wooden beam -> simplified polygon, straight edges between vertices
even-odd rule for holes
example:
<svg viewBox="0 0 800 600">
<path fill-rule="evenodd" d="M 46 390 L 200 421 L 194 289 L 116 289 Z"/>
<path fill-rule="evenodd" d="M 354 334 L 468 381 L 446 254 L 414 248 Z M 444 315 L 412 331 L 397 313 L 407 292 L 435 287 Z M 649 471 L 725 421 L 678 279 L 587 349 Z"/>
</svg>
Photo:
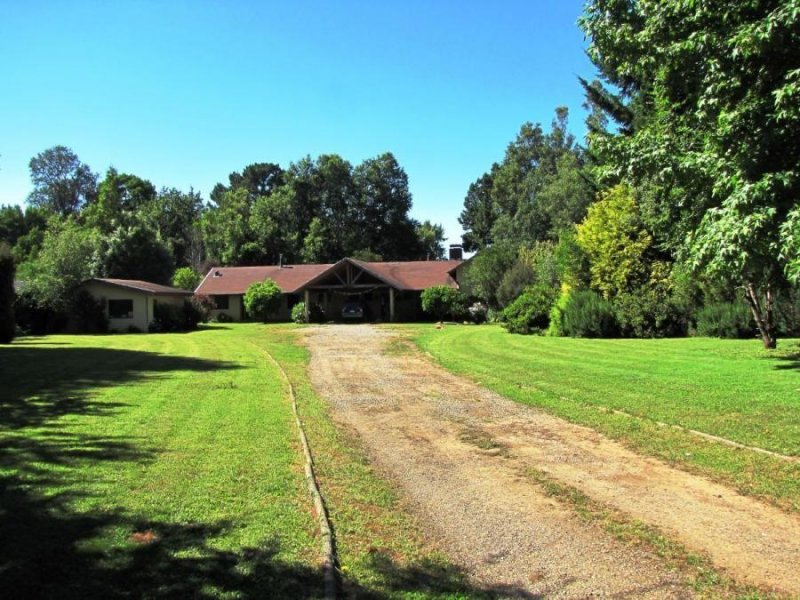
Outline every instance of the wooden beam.
<svg viewBox="0 0 800 600">
<path fill-rule="evenodd" d="M 395 291 L 393 287 L 389 287 L 389 310 L 390 322 L 395 322 Z"/>
<path fill-rule="evenodd" d="M 304 317 L 306 322 L 309 322 L 310 308 L 310 293 L 307 288 L 304 292 Z"/>
</svg>

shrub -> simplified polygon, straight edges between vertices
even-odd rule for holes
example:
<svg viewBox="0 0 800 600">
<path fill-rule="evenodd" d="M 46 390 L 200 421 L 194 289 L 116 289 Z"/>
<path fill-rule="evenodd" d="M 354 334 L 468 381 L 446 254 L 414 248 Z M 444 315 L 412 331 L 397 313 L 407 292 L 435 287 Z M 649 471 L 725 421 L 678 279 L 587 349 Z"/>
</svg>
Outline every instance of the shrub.
<svg viewBox="0 0 800 600">
<path fill-rule="evenodd" d="M 487 307 L 484 303 L 476 302 L 471 305 L 467 309 L 471 319 L 474 323 L 479 324 L 485 323 L 487 321 L 488 311 Z"/>
<path fill-rule="evenodd" d="M 15 264 L 10 248 L 5 244 L 0 244 L 0 343 L 6 344 L 11 342 L 14 338 L 16 333 L 16 327 L 14 315 L 14 309 L 15 295 L 14 286 Z"/>
<path fill-rule="evenodd" d="M 154 317 L 148 327 L 148 331 L 153 333 L 181 332 L 195 330 L 201 318 L 199 311 L 188 301 L 184 301 L 183 305 L 179 306 L 168 304 L 156 303 L 154 309 Z"/>
<path fill-rule="evenodd" d="M 497 299 L 500 306 L 507 306 L 522 294 L 526 288 L 532 285 L 536 282 L 536 274 L 532 266 L 520 257 L 504 274 L 497 290 Z"/>
<path fill-rule="evenodd" d="M 201 322 L 206 323 L 210 320 L 212 312 L 215 309 L 216 305 L 210 297 L 206 295 L 193 295 L 190 301 L 199 314 Z"/>
<path fill-rule="evenodd" d="M 181 267 L 176 270 L 172 278 L 172 285 L 177 288 L 193 291 L 199 284 L 201 280 L 201 276 L 189 267 Z"/>
<path fill-rule="evenodd" d="M 437 319 L 441 321 L 447 316 L 453 318 L 457 318 L 465 313 L 465 304 L 463 296 L 457 289 L 444 285 L 440 285 L 427 288 L 421 293 L 421 302 L 423 310 Z"/>
<path fill-rule="evenodd" d="M 291 314 L 291 320 L 296 323 L 301 324 L 307 322 L 305 312 L 305 302 L 299 302 L 292 307 Z"/>
<path fill-rule="evenodd" d="M 510 333 L 527 334 L 533 332 L 539 332 L 547 328 L 549 321 L 549 312 L 554 300 L 555 293 L 552 287 L 539 284 L 528 288 L 513 302 L 503 310 L 502 315 L 503 323 Z"/>
<path fill-rule="evenodd" d="M 76 295 L 72 303 L 71 312 L 73 316 L 76 329 L 82 333 L 105 333 L 108 329 L 108 320 L 105 313 L 105 308 L 103 302 L 95 298 L 85 290 L 81 290 Z"/>
<path fill-rule="evenodd" d="M 623 336 L 643 338 L 652 337 L 668 337 L 685 335 L 687 331 L 688 321 L 673 303 L 670 296 L 650 285 L 644 285 L 632 292 L 620 294 L 614 298 L 613 304 L 616 318 Z"/>
<path fill-rule="evenodd" d="M 737 339 L 741 339 L 754 337 L 756 333 L 756 328 L 750 308 L 742 301 L 726 303 L 715 303 L 707 305 L 700 309 L 696 316 L 696 325 L 695 334 L 701 336 Z"/>
<path fill-rule="evenodd" d="M 587 289 L 569 294 L 563 304 L 563 310 L 561 316 L 562 335 L 573 337 L 597 338 L 613 337 L 618 334 L 618 326 L 616 321 L 612 304 L 595 293 Z"/>
<path fill-rule="evenodd" d="M 778 335 L 786 337 L 796 337 L 800 336 L 800 290 L 796 289 L 790 289 L 781 293 L 777 300 L 775 308 L 775 318 Z"/>
<path fill-rule="evenodd" d="M 138 327 L 134 325 L 130 325 L 127 329 L 127 333 L 133 334 L 137 334 L 142 333 L 142 330 Z"/>
<path fill-rule="evenodd" d="M 561 288 L 561 292 L 558 298 L 551 308 L 549 315 L 549 323 L 547 331 L 547 336 L 559 337 L 564 336 L 563 325 L 563 314 L 567 304 L 572 294 L 572 291 L 568 284 L 562 284 Z"/>
<path fill-rule="evenodd" d="M 229 323 L 233 322 L 233 318 L 227 313 L 222 312 L 222 313 L 217 314 L 215 318 L 215 321 L 219 323 Z"/>
<path fill-rule="evenodd" d="M 244 296 L 244 306 L 248 314 L 253 318 L 257 318 L 267 323 L 268 317 L 278 311 L 281 303 L 282 292 L 278 285 L 272 279 L 267 279 L 262 282 L 257 282 L 250 285 L 247 290 Z"/>
</svg>

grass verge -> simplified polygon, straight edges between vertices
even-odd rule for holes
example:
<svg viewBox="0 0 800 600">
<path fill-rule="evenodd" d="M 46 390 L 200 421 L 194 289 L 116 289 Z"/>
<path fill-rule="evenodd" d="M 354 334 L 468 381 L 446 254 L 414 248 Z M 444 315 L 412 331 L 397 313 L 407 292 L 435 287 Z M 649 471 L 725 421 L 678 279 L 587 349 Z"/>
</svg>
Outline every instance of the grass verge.
<svg viewBox="0 0 800 600">
<path fill-rule="evenodd" d="M 684 431 L 658 425 L 657 421 L 703 432 L 791 456 L 800 456 L 800 346 L 796 340 L 782 341 L 782 349 L 776 352 L 763 351 L 756 340 L 736 341 L 701 338 L 653 340 L 593 340 L 510 335 L 498 326 L 449 326 L 439 331 L 428 324 L 398 327 L 445 367 L 515 401 L 535 406 L 576 423 L 590 426 L 642 453 L 650 455 L 733 486 L 742 493 L 762 498 L 788 511 L 800 512 L 800 464 L 706 440 Z M 614 414 L 613 410 L 625 411 L 637 418 Z"/>
</svg>

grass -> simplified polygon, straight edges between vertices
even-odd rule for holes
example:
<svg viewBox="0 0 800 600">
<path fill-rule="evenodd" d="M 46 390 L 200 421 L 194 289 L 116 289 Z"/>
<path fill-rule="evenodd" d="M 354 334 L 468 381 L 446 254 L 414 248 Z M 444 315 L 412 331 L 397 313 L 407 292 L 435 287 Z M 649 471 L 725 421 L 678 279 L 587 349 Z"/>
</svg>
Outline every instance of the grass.
<svg viewBox="0 0 800 600">
<path fill-rule="evenodd" d="M 22 339 L 0 350 L 0 374 L 4 383 L 0 397 L 0 587 L 16 597 L 248 597 L 270 592 L 279 597 L 292 597 L 318 587 L 321 582 L 312 548 L 314 526 L 301 473 L 294 424 L 275 369 L 264 362 L 249 342 L 256 338 L 253 329 L 229 330 L 221 328 L 180 335 L 62 336 Z"/>
<path fill-rule="evenodd" d="M 757 340 L 738 341 L 703 338 L 648 340 L 594 340 L 510 335 L 498 326 L 449 326 L 439 331 L 427 324 L 400 328 L 446 367 L 514 400 L 536 406 L 571 421 L 588 425 L 635 449 L 733 486 L 743 493 L 763 498 L 789 511 L 800 511 L 800 464 L 705 440 L 682 430 L 659 426 L 659 422 L 691 429 L 790 456 L 800 456 L 800 345 L 797 340 L 782 340 L 780 351 L 764 351 Z M 636 419 L 613 413 L 622 410 Z"/>
<path fill-rule="evenodd" d="M 283 598 L 318 597 L 323 589 L 315 520 L 302 472 L 301 452 L 287 394 L 275 366 L 266 359 L 267 351 L 275 356 L 295 383 L 336 532 L 345 588 L 355 597 L 458 598 L 480 594 L 464 585 L 462 576 L 441 557 L 426 548 L 413 524 L 403 515 L 390 486 L 373 473 L 353 439 L 329 422 L 324 404 L 312 392 L 306 371 L 308 355 L 292 338 L 293 327 L 230 324 L 186 334 L 42 337 L 21 339 L 0 349 L 0 588 L 12 597 L 63 598 L 195 597 L 200 598 Z"/>
</svg>

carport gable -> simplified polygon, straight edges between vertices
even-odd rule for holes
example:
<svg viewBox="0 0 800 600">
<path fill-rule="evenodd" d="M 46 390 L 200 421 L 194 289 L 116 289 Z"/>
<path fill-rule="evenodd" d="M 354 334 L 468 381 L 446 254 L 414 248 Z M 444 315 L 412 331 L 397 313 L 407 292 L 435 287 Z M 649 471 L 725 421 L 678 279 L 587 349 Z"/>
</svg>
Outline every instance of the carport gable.
<svg viewBox="0 0 800 600">
<path fill-rule="evenodd" d="M 400 290 L 405 289 L 401 284 L 376 272 L 369 264 L 349 258 L 344 258 L 317 276 L 305 283 L 301 289 L 307 293 L 312 290 L 322 291 L 329 290 L 337 290 L 345 292 L 358 292 L 390 287 Z"/>
</svg>

